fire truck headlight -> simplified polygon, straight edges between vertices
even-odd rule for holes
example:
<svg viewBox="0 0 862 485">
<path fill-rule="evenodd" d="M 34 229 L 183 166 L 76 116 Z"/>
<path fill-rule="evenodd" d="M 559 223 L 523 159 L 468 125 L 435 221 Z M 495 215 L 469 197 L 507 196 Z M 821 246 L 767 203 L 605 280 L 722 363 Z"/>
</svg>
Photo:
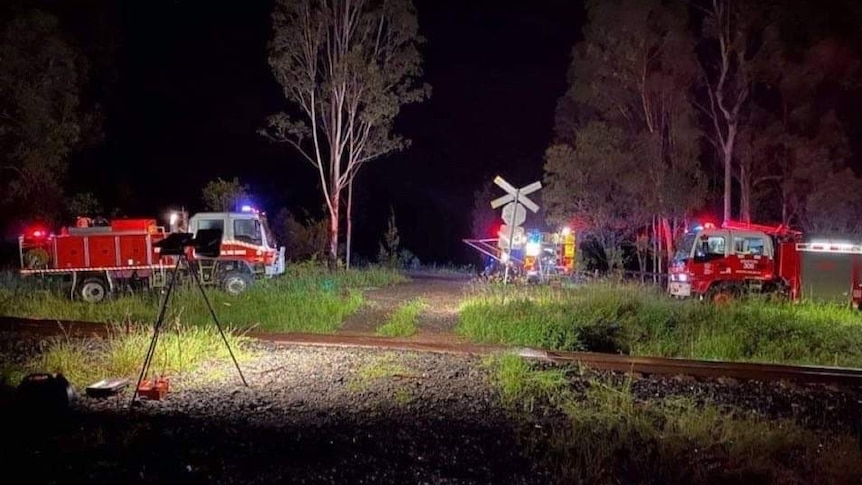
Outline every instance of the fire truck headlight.
<svg viewBox="0 0 862 485">
<path fill-rule="evenodd" d="M 541 252 L 541 244 L 536 242 L 530 242 L 525 245 L 525 254 L 528 256 L 534 256 L 532 257 L 538 256 Z"/>
<path fill-rule="evenodd" d="M 678 277 L 678 281 L 682 282 L 686 282 L 688 278 L 687 279 L 687 274 L 683 273 L 677 275 Z"/>
</svg>

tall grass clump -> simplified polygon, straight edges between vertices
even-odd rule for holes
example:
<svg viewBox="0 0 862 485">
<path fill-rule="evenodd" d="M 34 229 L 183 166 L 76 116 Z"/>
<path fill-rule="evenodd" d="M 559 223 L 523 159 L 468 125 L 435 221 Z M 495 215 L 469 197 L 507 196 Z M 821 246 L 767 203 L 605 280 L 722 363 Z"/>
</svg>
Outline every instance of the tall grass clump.
<svg viewBox="0 0 862 485">
<path fill-rule="evenodd" d="M 404 276 L 394 270 L 379 268 L 330 272 L 319 265 L 304 263 L 289 266 L 286 274 L 276 278 L 258 281 L 242 295 L 231 296 L 217 289 L 206 289 L 220 321 L 238 328 L 272 331 L 285 331 L 327 333 L 338 329 L 346 317 L 358 309 L 362 301 L 361 291 L 366 288 L 390 285 L 405 280 Z M 71 300 L 69 296 L 29 278 L 11 277 L 0 289 L 0 315 L 33 318 L 119 323 L 144 323 L 154 321 L 161 296 L 157 291 L 118 295 L 100 304 L 91 304 Z M 170 302 L 168 319 L 182 318 L 183 322 L 200 325 L 211 325 L 212 318 L 196 286 L 178 287 Z"/>
<path fill-rule="evenodd" d="M 418 318 L 427 305 L 422 298 L 415 298 L 401 305 L 386 322 L 376 330 L 376 335 L 387 337 L 405 337 L 410 336 L 416 333 L 417 329 Z"/>
<path fill-rule="evenodd" d="M 510 356 L 501 361 L 492 361 L 491 375 L 506 406 L 517 415 L 532 409 L 536 402 L 544 403 L 560 421 L 556 425 L 539 428 L 532 426 L 522 432 L 528 448 L 539 449 L 538 457 L 553 473 L 560 483 L 672 483 L 689 484 L 712 483 L 854 483 L 862 473 L 862 458 L 851 435 L 829 436 L 804 428 L 789 420 L 770 421 L 737 409 L 695 404 L 691 399 L 675 397 L 643 401 L 634 396 L 630 380 L 621 384 L 594 378 L 587 380 L 585 392 L 573 393 L 558 371 L 537 370 L 525 362 L 518 363 Z"/>
<path fill-rule="evenodd" d="M 568 397 L 567 389 L 568 383 L 565 373 L 561 370 L 534 370 L 528 362 L 514 354 L 490 355 L 485 361 L 485 365 L 490 368 L 492 381 L 497 389 L 504 404 L 508 407 L 513 407 L 526 411 L 532 411 L 537 403 L 553 403 Z"/>
<path fill-rule="evenodd" d="M 723 360 L 862 367 L 862 314 L 837 305 L 809 303 L 793 304 L 752 299 L 725 306 L 718 306 L 701 302 L 673 300 L 654 287 L 631 284 L 595 283 L 572 288 L 494 286 L 475 290 L 463 303 L 457 332 L 475 341 L 533 346 L 562 350 L 582 350 L 629 354 Z"/>
<path fill-rule="evenodd" d="M 111 377 L 137 378 L 152 337 L 152 329 L 149 325 L 113 328 L 106 338 L 87 340 L 58 337 L 46 342 L 40 353 L 18 367 L 6 369 L 7 375 L 19 376 L 32 372 L 62 373 L 71 383 L 80 389 L 101 379 Z M 173 376 L 193 370 L 205 362 L 231 359 L 228 350 L 216 327 L 186 327 L 174 325 L 161 331 L 150 368 L 151 374 Z M 248 358 L 247 343 L 249 339 L 227 328 L 225 333 L 234 355 L 241 361 Z"/>
<path fill-rule="evenodd" d="M 635 294 L 606 291 L 598 286 L 573 289 L 550 288 L 546 286 L 524 287 L 493 285 L 478 290 L 462 303 L 458 333 L 479 342 L 536 346 L 564 350 L 591 350 L 615 352 L 627 352 L 631 339 L 624 322 L 633 318 L 635 313 L 644 306 Z"/>
</svg>

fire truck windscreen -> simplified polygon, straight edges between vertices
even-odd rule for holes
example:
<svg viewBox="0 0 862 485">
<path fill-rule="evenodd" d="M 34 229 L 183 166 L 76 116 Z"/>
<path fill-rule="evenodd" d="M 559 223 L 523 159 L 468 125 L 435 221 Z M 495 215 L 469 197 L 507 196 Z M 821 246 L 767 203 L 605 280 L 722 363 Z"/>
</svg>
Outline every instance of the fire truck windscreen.
<svg viewBox="0 0 862 485">
<path fill-rule="evenodd" d="M 234 222 L 234 235 L 236 239 L 242 241 L 257 245 L 261 245 L 263 240 L 262 235 L 262 230 L 260 221 L 253 219 L 236 219 Z"/>
<path fill-rule="evenodd" d="M 697 235 L 696 233 L 686 233 L 677 244 L 677 250 L 674 257 L 674 260 L 679 261 L 683 261 L 691 257 L 692 249 L 695 243 Z"/>
</svg>

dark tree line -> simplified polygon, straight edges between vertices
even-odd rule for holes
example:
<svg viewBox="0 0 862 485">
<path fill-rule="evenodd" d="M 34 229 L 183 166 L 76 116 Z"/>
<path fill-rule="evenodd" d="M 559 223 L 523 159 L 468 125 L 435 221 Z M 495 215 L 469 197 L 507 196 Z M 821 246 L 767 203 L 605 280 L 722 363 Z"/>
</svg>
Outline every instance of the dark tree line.
<svg viewBox="0 0 862 485">
<path fill-rule="evenodd" d="M 583 39 L 573 49 L 568 91 L 558 101 L 553 144 L 546 151 L 545 166 L 549 219 L 559 224 L 576 217 L 590 221 L 584 235 L 603 246 L 608 266 L 622 266 L 623 249 L 628 245 L 656 258 L 655 267 L 672 255 L 673 241 L 687 217 L 719 207 L 717 219 L 786 224 L 811 232 L 862 236 L 862 181 L 851 167 L 852 151 L 846 129 L 853 120 L 840 110 L 843 102 L 859 94 L 860 57 L 858 35 L 831 19 L 860 19 L 860 8 L 853 2 L 835 2 L 815 8 L 804 2 L 709 0 L 604 0 L 587 2 L 588 22 L 583 29 Z M 650 247 L 637 243 L 649 235 Z"/>
<path fill-rule="evenodd" d="M 99 144 L 103 138 L 103 106 L 113 87 L 116 73 L 113 64 L 117 39 L 115 30 L 108 26 L 101 15 L 92 15 L 72 28 L 72 22 L 63 23 L 53 9 L 76 10 L 60 3 L 18 0 L 7 3 L 0 10 L 0 205 L 3 209 L 0 222 L 13 223 L 36 218 L 51 222 L 83 212 L 101 212 L 101 205 L 91 192 L 75 193 L 69 190 L 68 177 L 72 158 Z"/>
</svg>

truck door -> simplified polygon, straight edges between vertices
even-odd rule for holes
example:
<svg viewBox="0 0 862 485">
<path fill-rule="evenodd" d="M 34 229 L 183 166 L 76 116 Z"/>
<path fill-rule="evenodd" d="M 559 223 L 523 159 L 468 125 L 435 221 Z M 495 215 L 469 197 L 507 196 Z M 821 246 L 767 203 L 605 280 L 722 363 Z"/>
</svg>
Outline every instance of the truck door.
<svg viewBox="0 0 862 485">
<path fill-rule="evenodd" d="M 192 229 L 195 236 L 197 235 L 197 231 L 202 230 L 216 229 L 222 231 L 222 241 L 224 241 L 225 235 L 225 228 L 224 219 L 219 217 L 212 217 L 208 218 L 204 217 L 197 220 L 193 225 Z M 195 253 L 192 254 L 196 257 L 198 256 Z"/>
<path fill-rule="evenodd" d="M 729 274 L 730 270 L 727 259 L 728 251 L 728 236 L 727 231 L 712 231 L 708 232 L 704 231 L 700 235 L 695 244 L 694 258 L 696 277 L 701 275 L 710 279 L 718 278 L 722 275 Z"/>
<path fill-rule="evenodd" d="M 765 234 L 734 234 L 733 239 L 733 252 L 735 256 L 735 261 L 733 265 L 733 272 L 743 277 L 750 278 L 759 278 L 771 276 L 772 272 L 773 259 L 771 242 Z"/>
</svg>

